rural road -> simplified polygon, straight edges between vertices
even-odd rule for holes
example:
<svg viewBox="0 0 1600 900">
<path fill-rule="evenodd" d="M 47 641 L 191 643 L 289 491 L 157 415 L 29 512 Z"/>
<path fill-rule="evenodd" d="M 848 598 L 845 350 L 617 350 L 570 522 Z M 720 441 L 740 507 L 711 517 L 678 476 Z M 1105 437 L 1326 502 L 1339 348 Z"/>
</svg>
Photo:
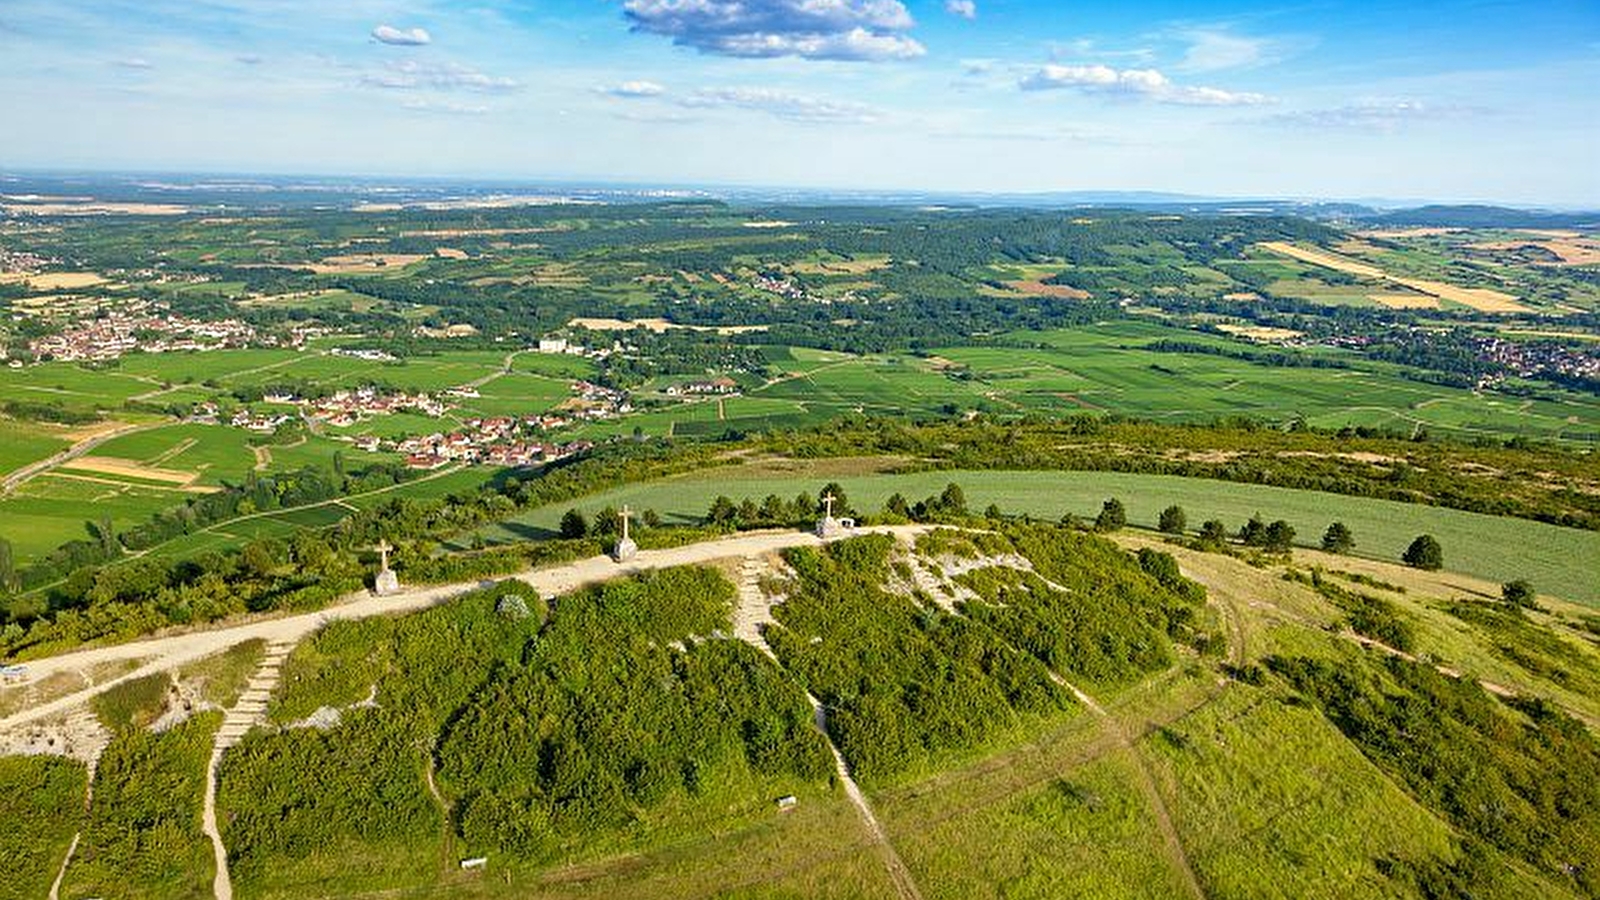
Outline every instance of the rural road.
<svg viewBox="0 0 1600 900">
<path fill-rule="evenodd" d="M 145 423 L 147 424 L 128 425 L 84 439 L 50 457 L 28 464 L 8 474 L 0 485 L 0 495 L 9 494 L 17 487 L 41 473 L 82 455 L 111 440 L 125 435 L 158 427 L 168 423 Z"/>
<path fill-rule="evenodd" d="M 486 582 L 476 581 L 405 590 L 382 598 L 362 593 L 320 611 L 65 653 L 27 662 L 28 680 L 37 683 L 59 673 L 86 673 L 109 663 L 136 662 L 136 666 L 118 676 L 0 719 L 0 732 L 56 716 L 121 683 L 188 664 L 248 640 L 263 639 L 270 643 L 294 644 L 331 622 L 418 611 L 459 597 L 480 588 Z M 655 569 L 709 562 L 718 559 L 755 556 L 796 546 L 819 546 L 824 542 L 811 533 L 794 531 L 754 532 L 670 549 L 640 551 L 633 560 L 620 564 L 602 555 L 559 566 L 525 571 L 515 576 L 548 597 L 568 593 L 583 586 Z M 927 529 L 925 525 L 862 527 L 851 534 L 881 533 L 912 536 Z"/>
</svg>

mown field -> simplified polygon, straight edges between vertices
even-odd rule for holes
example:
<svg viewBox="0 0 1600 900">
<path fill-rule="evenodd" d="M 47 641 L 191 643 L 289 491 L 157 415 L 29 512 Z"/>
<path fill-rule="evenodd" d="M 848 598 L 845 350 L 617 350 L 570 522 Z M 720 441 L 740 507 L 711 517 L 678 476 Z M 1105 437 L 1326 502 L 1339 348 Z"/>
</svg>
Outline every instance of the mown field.
<svg viewBox="0 0 1600 900">
<path fill-rule="evenodd" d="M 662 481 L 631 485 L 569 503 L 541 508 L 480 531 L 489 541 L 517 540 L 554 531 L 564 510 L 572 505 L 590 514 L 608 505 L 657 510 L 667 521 L 698 522 L 718 494 L 758 501 L 770 493 L 785 498 L 833 480 L 843 485 L 854 508 L 876 512 L 897 491 L 913 501 L 935 494 L 952 480 L 963 486 L 970 508 L 981 510 L 993 502 L 1011 514 L 1021 513 L 1053 520 L 1067 513 L 1092 519 L 1106 498 L 1122 499 L 1131 524 L 1153 528 L 1161 510 L 1174 503 L 1185 507 L 1191 530 L 1208 518 L 1221 518 L 1233 531 L 1258 512 L 1268 520 L 1284 518 L 1296 529 L 1297 544 L 1316 547 L 1330 521 L 1342 521 L 1355 533 L 1357 554 L 1395 562 L 1417 534 L 1433 533 L 1443 545 L 1447 569 L 1498 581 L 1527 578 L 1546 591 L 1579 602 L 1600 605 L 1600 584 L 1592 575 L 1600 559 L 1600 534 L 1511 518 L 1487 516 L 1450 509 L 1266 486 L 1143 474 L 1080 472 L 941 471 L 906 474 L 850 474 L 849 461 L 828 461 L 811 466 L 796 464 L 782 475 L 759 467 L 734 467 Z"/>
</svg>

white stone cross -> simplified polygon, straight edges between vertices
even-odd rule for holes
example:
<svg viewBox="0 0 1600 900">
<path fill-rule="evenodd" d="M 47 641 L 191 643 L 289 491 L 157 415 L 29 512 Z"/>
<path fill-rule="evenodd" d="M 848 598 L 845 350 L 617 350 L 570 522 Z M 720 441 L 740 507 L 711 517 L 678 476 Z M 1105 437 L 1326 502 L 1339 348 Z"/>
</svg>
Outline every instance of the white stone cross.
<svg viewBox="0 0 1600 900">
<path fill-rule="evenodd" d="M 832 506 L 836 499 L 830 492 L 821 498 L 825 505 L 825 518 L 832 518 Z"/>
<path fill-rule="evenodd" d="M 375 549 L 379 550 L 381 557 L 381 566 L 380 570 L 388 570 L 388 553 L 394 549 L 386 540 L 381 539 Z"/>
<path fill-rule="evenodd" d="M 622 529 L 622 540 L 625 541 L 629 540 L 629 522 L 633 514 L 629 507 L 625 504 L 619 513 Z"/>
</svg>

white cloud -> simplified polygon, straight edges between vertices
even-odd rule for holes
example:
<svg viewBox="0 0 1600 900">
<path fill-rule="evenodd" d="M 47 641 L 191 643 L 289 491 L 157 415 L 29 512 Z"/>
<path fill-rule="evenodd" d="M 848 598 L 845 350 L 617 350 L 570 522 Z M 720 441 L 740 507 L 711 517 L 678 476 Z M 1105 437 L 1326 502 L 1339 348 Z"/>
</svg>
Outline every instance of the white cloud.
<svg viewBox="0 0 1600 900">
<path fill-rule="evenodd" d="M 1338 107 L 1287 112 L 1258 120 L 1266 124 L 1302 128 L 1387 132 L 1394 131 L 1410 123 L 1463 117 L 1487 112 L 1480 108 L 1455 105 L 1433 105 L 1412 99 L 1366 100 Z"/>
<path fill-rule="evenodd" d="M 1177 68 L 1189 72 L 1207 72 L 1257 66 L 1272 61 L 1274 42 L 1267 39 L 1241 36 L 1221 29 L 1190 29 L 1176 34 L 1189 44 Z"/>
<path fill-rule="evenodd" d="M 916 24 L 901 0 L 626 0 L 623 12 L 635 31 L 672 38 L 673 43 L 706 53 L 738 57 L 768 58 L 773 57 L 875 61 L 911 59 L 925 54 L 925 48 L 907 34 Z"/>
<path fill-rule="evenodd" d="M 666 88 L 658 83 L 646 80 L 629 80 L 614 86 L 598 88 L 601 93 L 620 98 L 629 99 L 647 98 L 660 96 L 666 92 Z"/>
<path fill-rule="evenodd" d="M 242 54 L 235 57 L 235 61 L 243 65 L 254 66 L 260 65 L 265 62 L 265 58 L 260 54 Z"/>
<path fill-rule="evenodd" d="M 977 8 L 974 0 L 945 0 L 944 8 L 947 13 L 969 20 L 974 20 L 977 16 Z"/>
<path fill-rule="evenodd" d="M 116 60 L 112 64 L 120 68 L 135 70 L 148 70 L 154 68 L 153 64 L 144 58 L 134 57 Z"/>
<path fill-rule="evenodd" d="M 420 112 L 475 116 L 489 113 L 489 107 L 485 105 L 473 104 L 464 104 L 451 101 L 439 101 L 420 99 L 408 99 L 402 103 L 402 107 L 411 111 Z"/>
<path fill-rule="evenodd" d="M 1271 102 L 1270 98 L 1259 93 L 1233 92 L 1213 87 L 1178 85 L 1156 69 L 1118 69 L 1101 64 L 1083 65 L 1046 64 L 1022 80 L 1019 86 L 1026 91 L 1069 89 L 1178 105 L 1217 106 L 1257 105 Z"/>
<path fill-rule="evenodd" d="M 774 89 L 742 87 L 701 89 L 678 101 L 681 106 L 695 109 L 730 108 L 763 112 L 787 121 L 812 124 L 819 123 L 865 123 L 875 121 L 881 116 L 872 108 L 858 103 L 830 100 L 800 95 Z"/>
<path fill-rule="evenodd" d="M 407 29 L 397 28 L 386 24 L 381 24 L 372 29 L 371 34 L 372 38 L 380 43 L 397 46 L 420 46 L 430 44 L 432 40 L 431 35 L 425 29 L 418 27 Z"/>
<path fill-rule="evenodd" d="M 513 79 L 489 75 L 471 68 L 452 63 L 437 65 L 408 60 L 387 65 L 382 71 L 368 73 L 360 79 L 365 86 L 397 90 L 433 89 L 438 90 L 457 90 L 486 93 L 503 92 L 517 89 L 521 85 Z"/>
</svg>

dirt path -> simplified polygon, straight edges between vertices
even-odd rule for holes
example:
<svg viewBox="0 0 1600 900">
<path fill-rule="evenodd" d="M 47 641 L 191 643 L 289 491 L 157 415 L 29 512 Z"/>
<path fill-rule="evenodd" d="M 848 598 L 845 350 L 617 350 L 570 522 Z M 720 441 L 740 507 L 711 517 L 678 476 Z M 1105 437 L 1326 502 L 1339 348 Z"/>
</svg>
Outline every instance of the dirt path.
<svg viewBox="0 0 1600 900">
<path fill-rule="evenodd" d="M 848 798 L 855 808 L 885 864 L 900 900 L 921 900 L 921 894 L 910 872 L 892 846 L 885 831 L 850 773 L 844 757 L 828 734 L 825 708 L 815 696 L 806 693 L 814 711 L 814 725 L 826 741 L 834 760 L 836 772 Z"/>
<path fill-rule="evenodd" d="M 59 900 L 60 889 L 69 864 L 74 856 L 81 839 L 81 831 L 75 833 L 50 888 L 48 895 L 48 900 Z"/>
<path fill-rule="evenodd" d="M 216 790 L 218 769 L 226 751 L 236 744 L 253 726 L 263 720 L 270 693 L 278 685 L 282 663 L 294 645 L 287 643 L 271 643 L 267 647 L 260 663 L 233 707 L 228 710 L 214 738 L 213 750 L 208 764 L 202 815 L 202 831 L 212 843 L 215 867 L 213 886 L 215 900 L 232 900 L 232 890 L 226 850 L 216 818 Z"/>
<path fill-rule="evenodd" d="M 519 355 L 530 351 L 518 350 L 507 354 L 502 363 L 501 368 L 458 387 L 462 388 L 477 389 L 511 373 L 514 359 Z"/>
<path fill-rule="evenodd" d="M 62 672 L 82 673 L 103 664 L 133 661 L 139 663 L 118 676 L 0 719 L 0 731 L 5 731 L 73 709 L 114 686 L 153 673 L 166 671 L 225 650 L 243 641 L 260 638 L 271 644 L 293 645 L 330 622 L 417 611 L 449 601 L 480 588 L 484 582 L 474 581 L 410 589 L 382 598 L 359 592 L 322 611 L 250 621 L 218 628 L 77 651 L 27 662 L 28 679 L 38 682 Z M 794 531 L 763 531 L 662 550 L 645 550 L 623 565 L 601 555 L 556 567 L 526 571 L 515 576 L 547 596 L 563 595 L 583 586 L 661 568 L 706 563 L 725 558 L 757 556 L 796 546 L 820 546 L 823 540 L 810 533 Z M 853 534 L 882 533 L 899 535 L 921 533 L 926 525 L 864 527 Z"/>
<path fill-rule="evenodd" d="M 813 724 L 828 746 L 834 761 L 835 772 L 850 802 L 854 806 L 872 844 L 877 850 L 901 900 L 921 900 L 921 895 L 911 874 L 889 840 L 886 832 L 852 775 L 844 758 L 827 730 L 826 710 L 818 698 L 808 692 L 806 696 L 813 709 Z M 733 616 L 734 637 L 752 645 L 782 668 L 781 664 L 764 637 L 762 627 L 775 621 L 772 616 L 773 599 L 761 589 L 761 578 L 772 574 L 772 567 L 759 555 L 746 555 L 741 561 L 737 583 L 737 598 Z M 904 532 L 899 535 L 902 539 L 914 539 L 914 533 Z"/>
<path fill-rule="evenodd" d="M 456 870 L 451 864 L 456 858 L 454 831 L 450 806 L 438 788 L 435 779 L 434 748 L 423 747 L 424 759 L 423 775 L 426 788 L 441 817 L 441 846 L 440 869 L 441 877 L 448 879 Z"/>
<path fill-rule="evenodd" d="M 1052 681 L 1070 692 L 1101 721 L 1104 732 L 1116 745 L 1130 755 L 1138 772 L 1139 788 L 1156 818 L 1170 866 L 1182 876 L 1191 897 L 1204 900 L 1205 894 L 1180 839 L 1167 806 L 1143 757 L 1121 721 L 1111 715 L 1092 697 L 1051 669 L 1048 673 Z"/>
</svg>

